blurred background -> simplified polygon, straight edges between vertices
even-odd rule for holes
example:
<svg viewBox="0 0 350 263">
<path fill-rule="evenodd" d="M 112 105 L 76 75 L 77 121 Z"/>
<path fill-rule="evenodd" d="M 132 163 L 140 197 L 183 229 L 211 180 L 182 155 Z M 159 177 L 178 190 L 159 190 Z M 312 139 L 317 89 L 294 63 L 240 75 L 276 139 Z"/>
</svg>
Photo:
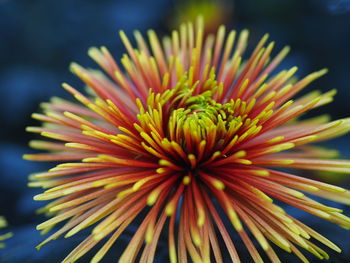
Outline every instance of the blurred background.
<svg viewBox="0 0 350 263">
<path fill-rule="evenodd" d="M 29 151 L 27 144 L 34 135 L 25 133 L 25 126 L 38 125 L 30 117 L 31 113 L 39 110 L 39 103 L 47 100 L 52 96 L 67 96 L 60 86 L 61 82 L 67 82 L 78 88 L 83 85 L 68 71 L 69 62 L 75 61 L 85 66 L 97 67 L 86 55 L 88 47 L 106 45 L 117 60 L 124 51 L 117 34 L 119 29 L 124 29 L 129 36 L 135 28 L 143 32 L 152 27 L 161 35 L 168 34 L 180 21 L 192 19 L 199 13 L 204 14 L 209 30 L 214 32 L 218 24 L 225 23 L 229 28 L 242 29 L 247 27 L 250 31 L 250 43 L 254 45 L 265 32 L 271 33 L 269 38 L 276 41 L 276 51 L 289 44 L 293 50 L 279 68 L 289 68 L 295 65 L 299 67 L 298 75 L 302 77 L 308 73 L 326 67 L 330 72 L 309 87 L 325 91 L 335 88 L 339 91 L 335 102 L 321 109 L 317 113 L 330 113 L 333 118 L 342 118 L 350 115 L 350 0 L 244 0 L 228 1 L 192 0 L 188 1 L 152 0 L 74 0 L 0 0 L 0 124 L 0 215 L 6 216 L 14 236 L 6 241 L 6 247 L 0 250 L 0 262 L 58 262 L 85 237 L 83 233 L 67 240 L 60 239 L 45 246 L 38 252 L 33 248 L 44 239 L 35 229 L 35 225 L 44 220 L 43 216 L 37 215 L 33 212 L 44 204 L 33 201 L 32 197 L 41 190 L 27 188 L 27 174 L 48 169 L 48 165 L 25 161 L 20 157 Z M 344 232 L 341 228 L 292 209 L 288 210 L 342 247 L 344 251 L 341 255 L 331 253 L 332 258 L 329 262 L 350 262 L 350 232 Z M 345 136 L 328 143 L 330 147 L 339 149 L 345 158 L 350 158 L 350 136 Z M 343 176 L 323 175 L 323 180 L 348 186 L 350 180 Z M 116 247 L 103 262 L 114 262 L 116 257 L 120 252 L 120 248 Z M 167 249 L 161 249 L 164 258 L 159 257 L 159 262 L 168 262 Z M 296 262 L 296 260 L 281 252 L 283 262 Z M 122 242 L 128 242 L 128 235 L 124 235 Z M 78 262 L 88 262 L 89 255 Z M 310 262 L 320 262 L 311 257 Z M 250 262 L 248 257 L 242 261 Z"/>
</svg>

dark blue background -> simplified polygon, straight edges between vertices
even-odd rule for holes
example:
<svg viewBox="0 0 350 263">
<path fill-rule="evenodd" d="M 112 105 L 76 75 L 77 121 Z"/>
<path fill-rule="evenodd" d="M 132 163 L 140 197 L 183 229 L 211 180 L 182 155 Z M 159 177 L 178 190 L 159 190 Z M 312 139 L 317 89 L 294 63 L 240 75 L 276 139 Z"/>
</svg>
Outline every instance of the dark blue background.
<svg viewBox="0 0 350 263">
<path fill-rule="evenodd" d="M 0 0 L 0 170 L 0 215 L 5 215 L 9 221 L 14 237 L 6 242 L 8 247 L 0 251 L 0 262 L 59 262 L 84 236 L 86 232 L 68 240 L 60 239 L 44 246 L 39 253 L 33 248 L 43 239 L 35 229 L 35 225 L 43 220 L 42 216 L 37 216 L 33 211 L 41 206 L 41 202 L 34 202 L 31 197 L 40 190 L 27 188 L 27 174 L 47 169 L 45 165 L 23 161 L 20 156 L 29 151 L 27 143 L 34 135 L 23 132 L 26 126 L 35 124 L 30 117 L 31 113 L 38 110 L 38 103 L 46 101 L 52 96 L 67 96 L 60 86 L 60 82 L 68 82 L 77 87 L 81 87 L 81 83 L 68 72 L 68 65 L 73 60 L 87 66 L 95 66 L 87 56 L 86 51 L 91 46 L 106 45 L 118 59 L 124 50 L 117 35 L 119 28 L 130 34 L 135 29 L 146 30 L 152 27 L 162 35 L 171 29 L 170 22 L 181 9 L 181 2 L 162 0 L 145 1 L 115 0 L 75 0 Z M 281 67 L 299 66 L 299 75 L 303 76 L 312 71 L 327 67 L 331 72 L 310 86 L 325 91 L 336 87 L 339 91 L 335 102 L 319 111 L 324 113 L 329 112 L 334 119 L 349 116 L 350 80 L 350 1 L 346 0 L 283 0 L 242 0 L 234 2 L 233 15 L 228 18 L 228 25 L 237 29 L 248 28 L 251 33 L 251 42 L 255 42 L 266 32 L 270 33 L 271 39 L 276 40 L 277 49 L 289 44 L 293 50 Z M 346 251 L 341 255 L 333 255 L 331 262 L 350 262 L 349 234 L 338 227 L 291 209 L 291 213 L 303 218 L 309 224 L 339 244 Z M 346 136 L 329 145 L 341 150 L 346 158 L 350 157 L 350 137 Z M 118 246 L 104 262 L 114 262 L 121 249 Z M 282 252 L 284 258 L 283 262 L 295 262 Z M 127 242 L 129 235 L 125 235 L 120 244 Z M 86 257 L 79 262 L 88 262 Z M 166 248 L 167 244 L 162 242 L 162 246 Z M 158 262 L 167 262 L 167 258 Z M 167 249 L 160 249 L 166 253 Z"/>
</svg>

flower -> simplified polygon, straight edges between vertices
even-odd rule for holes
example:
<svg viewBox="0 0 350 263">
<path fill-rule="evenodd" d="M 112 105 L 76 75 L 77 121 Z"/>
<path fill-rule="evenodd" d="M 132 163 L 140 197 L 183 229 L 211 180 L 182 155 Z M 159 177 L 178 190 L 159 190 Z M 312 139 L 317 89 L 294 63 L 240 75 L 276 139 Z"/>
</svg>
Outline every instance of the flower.
<svg viewBox="0 0 350 263">
<path fill-rule="evenodd" d="M 74 262 L 103 240 L 107 240 L 91 261 L 98 263 L 127 227 L 137 218 L 141 223 L 118 262 L 153 262 L 160 234 L 167 231 L 170 262 L 187 262 L 188 254 L 193 262 L 209 262 L 214 257 L 216 262 L 222 262 L 222 240 L 233 262 L 240 262 L 239 254 L 231 238 L 234 234 L 240 237 L 255 262 L 262 262 L 261 256 L 247 233 L 251 234 L 272 262 L 280 262 L 271 243 L 308 262 L 298 247 L 303 248 L 320 258 L 328 258 L 327 253 L 315 244 L 315 240 L 340 253 L 340 248 L 317 232 L 285 212 L 274 200 L 278 200 L 346 228 L 350 228 L 350 219 L 339 209 L 325 205 L 308 197 L 312 195 L 346 204 L 350 203 L 349 190 L 300 176 L 303 170 L 350 173 L 350 161 L 333 159 L 333 153 L 313 144 L 344 134 L 350 130 L 350 118 L 333 121 L 324 116 L 299 120 L 302 114 L 333 101 L 335 90 L 324 93 L 314 91 L 294 100 L 290 99 L 310 83 L 326 73 L 325 69 L 313 73 L 299 80 L 294 77 L 296 67 L 273 74 L 274 70 L 289 51 L 288 47 L 283 48 L 276 56 L 272 57 L 273 42 L 267 43 L 268 35 L 264 35 L 247 60 L 244 55 L 248 41 L 248 31 L 226 33 L 224 26 L 219 27 L 216 37 L 210 35 L 204 37 L 203 21 L 199 18 L 195 27 L 191 23 L 183 24 L 161 43 L 154 31 L 148 31 L 148 43 L 137 30 L 135 34 L 137 50 L 121 30 L 120 35 L 128 53 L 120 59 L 126 73 L 118 66 L 107 48 L 91 48 L 88 53 L 106 73 L 82 67 L 73 62 L 70 69 L 87 85 L 87 96 L 67 84 L 62 86 L 82 104 L 77 104 L 58 98 L 42 105 L 45 114 L 33 114 L 34 118 L 44 123 L 43 127 L 28 127 L 28 131 L 38 133 L 50 140 L 31 140 L 31 147 L 50 153 L 24 155 L 26 160 L 62 162 L 48 171 L 30 175 L 30 186 L 45 188 L 45 192 L 34 197 L 35 200 L 54 200 L 41 210 L 53 217 L 37 226 L 37 230 L 49 231 L 58 223 L 62 227 L 46 239 L 40 246 L 63 235 L 70 237 L 92 225 L 92 233 L 66 257 L 62 262 Z"/>
<path fill-rule="evenodd" d="M 1 242 L 3 241 L 11 237 L 12 237 L 12 233 L 10 232 L 9 232 L 5 234 L 1 234 L 0 237 L 0 248 L 4 248 L 5 246 L 5 244 Z M 7 226 L 7 222 L 5 218 L 2 216 L 0 216 L 0 228 L 5 228 Z"/>
<path fill-rule="evenodd" d="M 214 1 L 210 0 L 201 0 L 183 1 L 179 0 L 177 4 L 176 10 L 171 11 L 169 24 L 174 26 L 170 28 L 176 28 L 179 24 L 190 21 L 195 21 L 199 14 L 203 17 L 205 29 L 205 33 L 215 33 L 218 27 L 222 24 L 226 25 L 234 15 L 233 8 L 233 1 L 219 0 Z"/>
</svg>

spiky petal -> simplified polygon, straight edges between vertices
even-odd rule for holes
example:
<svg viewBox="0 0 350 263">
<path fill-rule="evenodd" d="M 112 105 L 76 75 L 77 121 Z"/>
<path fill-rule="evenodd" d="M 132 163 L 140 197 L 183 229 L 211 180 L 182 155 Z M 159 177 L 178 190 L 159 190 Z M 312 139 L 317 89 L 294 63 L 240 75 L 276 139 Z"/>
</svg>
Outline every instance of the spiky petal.
<svg viewBox="0 0 350 263">
<path fill-rule="evenodd" d="M 9 238 L 12 237 L 13 234 L 10 232 L 9 232 L 5 234 L 1 234 L 0 237 L 0 248 L 4 248 L 5 246 L 5 244 L 1 241 L 4 241 Z M 7 223 L 6 219 L 2 216 L 0 216 L 0 228 L 4 228 L 7 227 Z"/>
</svg>

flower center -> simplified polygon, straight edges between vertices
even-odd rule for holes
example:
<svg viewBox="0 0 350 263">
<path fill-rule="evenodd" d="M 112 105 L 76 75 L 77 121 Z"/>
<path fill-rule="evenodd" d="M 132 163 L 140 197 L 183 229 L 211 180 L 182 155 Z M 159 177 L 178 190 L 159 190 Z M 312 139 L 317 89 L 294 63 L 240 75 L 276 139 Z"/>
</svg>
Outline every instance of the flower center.
<svg viewBox="0 0 350 263">
<path fill-rule="evenodd" d="M 185 102 L 183 108 L 174 109 L 168 121 L 172 124 L 168 126 L 169 139 L 173 138 L 170 133 L 172 132 L 173 126 L 175 126 L 177 135 L 176 141 L 179 143 L 187 154 L 195 154 L 196 152 L 195 147 L 202 141 L 206 141 L 214 138 L 216 143 L 215 148 L 221 145 L 229 129 L 235 127 L 243 118 L 234 116 L 234 110 L 235 102 L 233 101 L 223 104 L 218 103 L 212 99 L 209 92 L 207 92 L 202 94 L 191 97 Z"/>
<path fill-rule="evenodd" d="M 141 144 L 151 155 L 158 159 L 161 166 L 160 171 L 169 169 L 179 171 L 191 171 L 192 173 L 201 168 L 205 169 L 212 162 L 230 157 L 231 163 L 244 156 L 244 151 L 237 152 L 236 144 L 260 131 L 261 127 L 257 125 L 257 120 L 248 119 L 249 112 L 254 104 L 243 101 L 239 99 L 226 102 L 222 100 L 222 83 L 217 84 L 213 71 L 204 82 L 193 82 L 186 75 L 171 89 L 166 89 L 158 93 L 150 91 L 146 102 L 137 101 L 140 110 L 138 116 L 139 123 L 134 125 L 144 140 Z M 147 104 L 147 110 L 143 106 Z"/>
</svg>

